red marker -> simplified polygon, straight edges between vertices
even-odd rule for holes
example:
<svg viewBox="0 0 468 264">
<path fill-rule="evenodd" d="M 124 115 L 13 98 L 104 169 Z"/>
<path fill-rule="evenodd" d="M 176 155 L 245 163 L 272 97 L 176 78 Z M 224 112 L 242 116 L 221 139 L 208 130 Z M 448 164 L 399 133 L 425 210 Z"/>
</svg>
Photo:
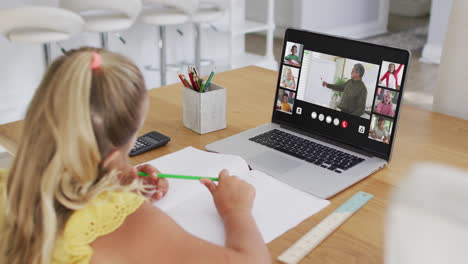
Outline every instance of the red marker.
<svg viewBox="0 0 468 264">
<path fill-rule="evenodd" d="M 198 88 L 195 81 L 194 82 L 194 77 L 192 72 L 190 72 L 189 75 L 190 80 L 192 84 L 193 89 L 198 92 Z"/>
<path fill-rule="evenodd" d="M 185 77 L 182 73 L 178 72 L 178 75 L 181 81 L 185 87 L 192 89 L 192 88 L 188 82 L 187 81 Z"/>
</svg>

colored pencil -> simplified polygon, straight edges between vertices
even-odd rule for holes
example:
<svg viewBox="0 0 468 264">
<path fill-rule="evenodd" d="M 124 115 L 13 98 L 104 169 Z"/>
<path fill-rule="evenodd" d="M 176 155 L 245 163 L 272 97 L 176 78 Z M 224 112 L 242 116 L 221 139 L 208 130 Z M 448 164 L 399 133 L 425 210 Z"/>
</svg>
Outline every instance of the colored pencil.
<svg viewBox="0 0 468 264">
<path fill-rule="evenodd" d="M 170 174 L 158 173 L 157 176 L 159 178 L 168 178 L 179 179 L 196 180 L 205 179 L 203 178 L 209 179 L 214 181 L 218 181 L 219 180 L 218 178 L 210 177 L 192 176 L 180 175 Z M 150 175 L 144 172 L 138 172 L 138 176 L 145 177 L 149 177 Z"/>
</svg>

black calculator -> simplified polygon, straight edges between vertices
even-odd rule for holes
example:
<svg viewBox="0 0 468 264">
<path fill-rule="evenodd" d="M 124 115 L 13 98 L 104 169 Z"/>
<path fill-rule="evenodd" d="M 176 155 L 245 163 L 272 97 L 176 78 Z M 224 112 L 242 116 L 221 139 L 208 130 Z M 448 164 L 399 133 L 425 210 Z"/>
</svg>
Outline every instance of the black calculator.
<svg viewBox="0 0 468 264">
<path fill-rule="evenodd" d="M 152 131 L 142 136 L 138 137 L 134 146 L 129 155 L 131 157 L 141 154 L 162 146 L 166 145 L 170 140 L 170 138 L 162 134 L 155 131 Z"/>
</svg>

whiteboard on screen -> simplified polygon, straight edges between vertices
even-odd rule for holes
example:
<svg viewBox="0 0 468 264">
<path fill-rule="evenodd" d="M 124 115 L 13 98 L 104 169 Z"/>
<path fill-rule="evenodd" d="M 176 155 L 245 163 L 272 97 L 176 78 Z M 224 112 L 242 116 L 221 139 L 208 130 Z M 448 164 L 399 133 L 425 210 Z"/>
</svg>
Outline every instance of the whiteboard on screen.
<svg viewBox="0 0 468 264">
<path fill-rule="evenodd" d="M 322 80 L 328 83 L 333 84 L 336 70 L 336 63 L 332 61 L 310 58 L 310 65 L 308 70 L 308 74 L 304 98 L 305 101 L 320 105 L 325 107 L 329 107 L 333 91 L 330 89 L 322 86 Z"/>
</svg>

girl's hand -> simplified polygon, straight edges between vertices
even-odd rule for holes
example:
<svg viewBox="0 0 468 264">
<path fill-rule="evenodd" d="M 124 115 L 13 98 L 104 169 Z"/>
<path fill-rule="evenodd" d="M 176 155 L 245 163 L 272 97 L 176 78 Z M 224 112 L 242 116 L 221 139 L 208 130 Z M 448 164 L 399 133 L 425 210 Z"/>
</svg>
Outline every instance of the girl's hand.
<svg viewBox="0 0 468 264">
<path fill-rule="evenodd" d="M 133 168 L 133 173 L 135 178 L 143 179 L 145 184 L 153 186 L 149 191 L 155 191 L 151 197 L 151 202 L 159 200 L 165 196 L 168 191 L 169 186 L 169 182 L 164 178 L 158 178 L 157 175 L 160 171 L 154 167 L 149 164 L 144 164 Z M 137 172 L 144 172 L 150 175 L 149 177 L 144 177 L 138 176 Z"/>
<path fill-rule="evenodd" d="M 234 213 L 251 213 L 255 196 L 255 190 L 253 186 L 235 176 L 229 176 L 228 170 L 224 169 L 219 173 L 219 182 L 217 185 L 209 179 L 201 179 L 200 182 L 206 186 L 213 196 L 215 205 L 220 216 L 224 218 Z"/>
</svg>

